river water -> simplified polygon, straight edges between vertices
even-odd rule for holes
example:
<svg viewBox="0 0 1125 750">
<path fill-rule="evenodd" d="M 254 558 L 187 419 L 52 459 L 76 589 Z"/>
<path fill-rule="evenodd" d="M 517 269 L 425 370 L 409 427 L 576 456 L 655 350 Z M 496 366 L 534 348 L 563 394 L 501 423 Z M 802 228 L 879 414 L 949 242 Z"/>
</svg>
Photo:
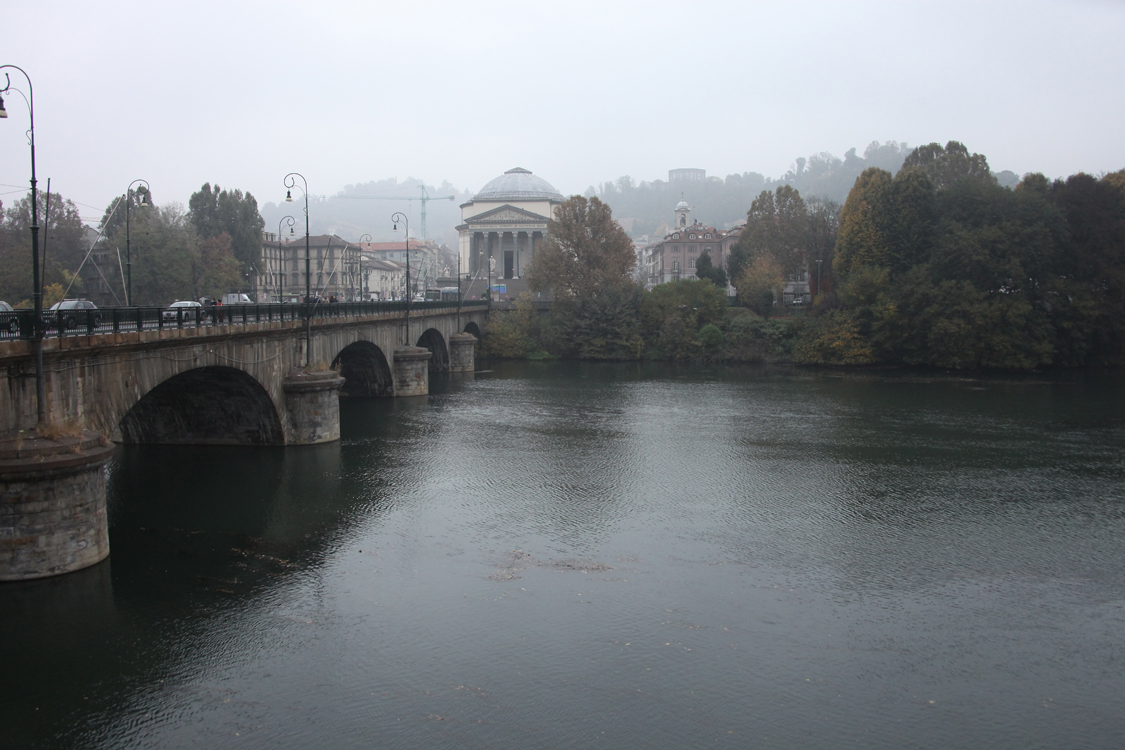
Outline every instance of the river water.
<svg viewBox="0 0 1125 750">
<path fill-rule="evenodd" d="M 123 446 L 109 468 L 112 556 L 106 564 L 58 579 L 0 587 L 1 746 L 54 748 L 1125 748 L 1125 389 L 1120 372 L 977 379 L 938 374 L 554 363 L 498 363 L 473 377 L 437 382 L 426 399 L 343 401 L 341 443 L 282 449 Z"/>
</svg>

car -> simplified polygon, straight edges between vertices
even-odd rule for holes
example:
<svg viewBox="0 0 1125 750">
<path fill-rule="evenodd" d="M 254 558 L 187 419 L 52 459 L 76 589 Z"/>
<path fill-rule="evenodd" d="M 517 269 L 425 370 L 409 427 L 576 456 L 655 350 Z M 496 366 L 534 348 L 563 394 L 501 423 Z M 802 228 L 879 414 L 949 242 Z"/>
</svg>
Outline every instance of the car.
<svg viewBox="0 0 1125 750">
<path fill-rule="evenodd" d="M 8 303 L 4 301 L 0 301 L 0 326 L 5 326 L 10 333 L 18 333 L 19 329 L 19 322 L 16 314 L 12 306 Z"/>
<path fill-rule="evenodd" d="M 175 301 L 162 311 L 162 317 L 164 321 L 177 321 L 181 319 L 185 321 L 195 321 L 198 313 L 200 321 L 205 321 L 210 319 L 209 308 L 205 308 L 201 303 L 191 300 Z"/>
<path fill-rule="evenodd" d="M 81 299 L 67 299 L 56 303 L 47 310 L 43 317 L 43 323 L 47 328 L 56 327 L 61 324 L 65 329 L 75 329 L 80 322 L 85 325 L 92 323 L 95 327 L 100 324 L 100 315 L 96 312 L 97 307 L 92 301 Z"/>
</svg>

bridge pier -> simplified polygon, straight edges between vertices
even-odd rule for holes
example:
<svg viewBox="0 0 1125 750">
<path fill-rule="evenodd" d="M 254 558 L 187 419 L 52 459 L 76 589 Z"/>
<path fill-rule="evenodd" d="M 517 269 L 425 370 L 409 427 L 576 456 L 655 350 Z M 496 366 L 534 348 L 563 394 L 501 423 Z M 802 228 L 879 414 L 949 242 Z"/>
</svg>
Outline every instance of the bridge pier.
<svg viewBox="0 0 1125 750">
<path fill-rule="evenodd" d="M 428 395 L 429 375 L 429 360 L 434 355 L 425 347 L 406 346 L 395 348 L 394 353 L 393 373 L 394 381 L 394 395 L 398 397 Z"/>
<path fill-rule="evenodd" d="M 63 574 L 93 565 L 109 556 L 109 547 L 104 466 L 115 448 L 94 431 L 83 431 L 82 435 L 51 440 L 37 437 L 4 441 L 0 448 L 0 581 L 25 580 Z"/>
<path fill-rule="evenodd" d="M 449 336 L 450 372 L 475 372 L 475 346 L 477 342 L 476 337 L 468 333 L 460 333 Z"/>
<path fill-rule="evenodd" d="M 333 370 L 319 372 L 297 371 L 289 375 L 281 384 L 285 395 L 287 418 L 286 443 L 290 445 L 305 445 L 336 441 L 340 440 L 339 390 L 346 380 Z"/>
</svg>

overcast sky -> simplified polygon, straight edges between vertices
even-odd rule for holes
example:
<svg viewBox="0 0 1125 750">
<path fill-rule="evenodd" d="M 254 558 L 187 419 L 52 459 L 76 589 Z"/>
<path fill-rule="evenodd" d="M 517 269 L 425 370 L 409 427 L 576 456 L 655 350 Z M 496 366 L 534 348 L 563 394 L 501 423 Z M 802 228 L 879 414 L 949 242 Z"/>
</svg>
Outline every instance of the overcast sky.
<svg viewBox="0 0 1125 750">
<path fill-rule="evenodd" d="M 668 168 L 697 167 L 717 176 L 752 171 L 779 177 L 798 156 L 863 148 L 874 139 L 921 144 L 954 139 L 987 156 L 993 170 L 1040 171 L 1052 177 L 1125 168 L 1125 3 L 1102 0 L 1054 2 L 752 2 L 571 0 L 508 2 L 282 0 L 161 2 L 66 0 L 4 0 L 0 62 L 26 69 L 35 88 L 37 167 L 39 183 L 78 203 L 90 221 L 136 177 L 150 181 L 157 203 L 183 202 L 205 182 L 252 192 L 260 205 L 283 198 L 285 173 L 303 172 L 312 195 L 332 195 L 353 182 L 412 177 L 474 190 L 511 167 L 525 166 L 567 195 L 626 174 L 640 180 L 666 179 Z M 3 95 L 10 118 L 0 121 L 0 200 L 9 203 L 25 192 L 30 174 L 26 107 L 17 93 Z M 11 85 L 27 91 L 18 73 Z"/>
</svg>

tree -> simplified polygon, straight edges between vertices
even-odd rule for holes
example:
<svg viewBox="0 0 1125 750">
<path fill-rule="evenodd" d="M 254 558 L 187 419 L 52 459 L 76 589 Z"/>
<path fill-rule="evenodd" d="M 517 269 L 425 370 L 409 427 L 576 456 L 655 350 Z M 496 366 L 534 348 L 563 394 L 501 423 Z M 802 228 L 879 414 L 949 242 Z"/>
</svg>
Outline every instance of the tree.
<svg viewBox="0 0 1125 750">
<path fill-rule="evenodd" d="M 49 196 L 42 192 L 38 194 L 39 239 L 41 283 L 44 287 L 59 283 L 64 290 L 69 288 L 73 297 L 81 294 L 81 280 L 74 277 L 85 255 L 84 227 L 78 209 L 74 203 L 53 192 Z M 32 298 L 31 235 L 29 229 L 31 222 L 31 202 L 30 194 L 5 209 L 0 203 L 0 298 L 12 302 Z"/>
<path fill-rule="evenodd" d="M 710 281 L 716 286 L 725 290 L 727 286 L 727 274 L 721 267 L 717 268 L 713 266 L 712 260 L 709 253 L 705 252 L 696 260 L 695 275 L 698 279 Z"/>
<path fill-rule="evenodd" d="M 250 193 L 244 193 L 240 190 L 221 190 L 219 186 L 206 183 L 189 198 L 189 220 L 199 237 L 206 239 L 217 237 L 224 232 L 230 236 L 231 250 L 242 266 L 242 271 L 256 270 L 261 251 L 262 233 L 265 223 L 259 212 L 256 200 Z"/>
<path fill-rule="evenodd" d="M 994 185 L 998 184 L 997 179 L 990 171 L 986 157 L 981 154 L 971 154 L 964 145 L 956 141 L 949 141 L 944 148 L 936 142 L 916 148 L 903 162 L 903 169 L 914 167 L 919 168 L 928 175 L 937 190 L 947 189 L 960 180 L 971 180 L 985 184 Z"/>
<path fill-rule="evenodd" d="M 554 353 L 585 358 L 614 359 L 638 356 L 644 345 L 637 332 L 637 311 L 640 303 L 641 289 L 633 279 L 635 256 L 633 244 L 619 224 L 614 221 L 610 207 L 595 197 L 573 196 L 559 205 L 547 228 L 548 240 L 535 254 L 528 274 L 529 288 L 536 292 L 551 292 L 553 300 L 552 314 L 545 327 L 549 333 L 545 335 L 557 349 Z"/>
<path fill-rule="evenodd" d="M 786 281 L 780 264 L 770 255 L 760 255 L 745 269 L 735 283 L 738 292 L 739 302 L 766 318 L 770 315 L 777 295 Z"/>
<path fill-rule="evenodd" d="M 751 257 L 771 256 L 778 264 L 785 276 L 796 276 L 805 270 L 807 261 L 806 237 L 808 228 L 808 216 L 806 204 L 797 190 L 788 185 L 782 185 L 774 192 L 764 191 L 754 200 L 747 214 L 747 223 L 739 238 L 739 242 Z"/>
<path fill-rule="evenodd" d="M 831 288 L 833 284 L 832 263 L 834 258 L 840 219 L 840 206 L 832 200 L 814 197 L 806 201 L 807 212 L 806 252 L 810 269 L 810 281 L 815 287 L 813 292 L 814 296 L 819 296 L 825 291 L 821 287 Z"/>
<path fill-rule="evenodd" d="M 528 276 L 530 289 L 537 292 L 550 290 L 556 303 L 577 299 L 589 299 L 633 284 L 632 274 L 636 260 L 633 244 L 623 229 L 613 219 L 609 206 L 596 198 L 573 196 L 558 206 L 554 217 L 548 221 L 546 244 L 535 254 Z"/>
<path fill-rule="evenodd" d="M 146 186 L 142 184 L 135 189 L 113 199 L 104 211 L 99 227 L 103 236 L 110 236 L 125 231 L 127 220 L 131 224 L 132 218 L 139 212 L 156 205 L 151 194 Z M 126 206 L 127 199 L 129 201 L 127 217 Z"/>
</svg>

